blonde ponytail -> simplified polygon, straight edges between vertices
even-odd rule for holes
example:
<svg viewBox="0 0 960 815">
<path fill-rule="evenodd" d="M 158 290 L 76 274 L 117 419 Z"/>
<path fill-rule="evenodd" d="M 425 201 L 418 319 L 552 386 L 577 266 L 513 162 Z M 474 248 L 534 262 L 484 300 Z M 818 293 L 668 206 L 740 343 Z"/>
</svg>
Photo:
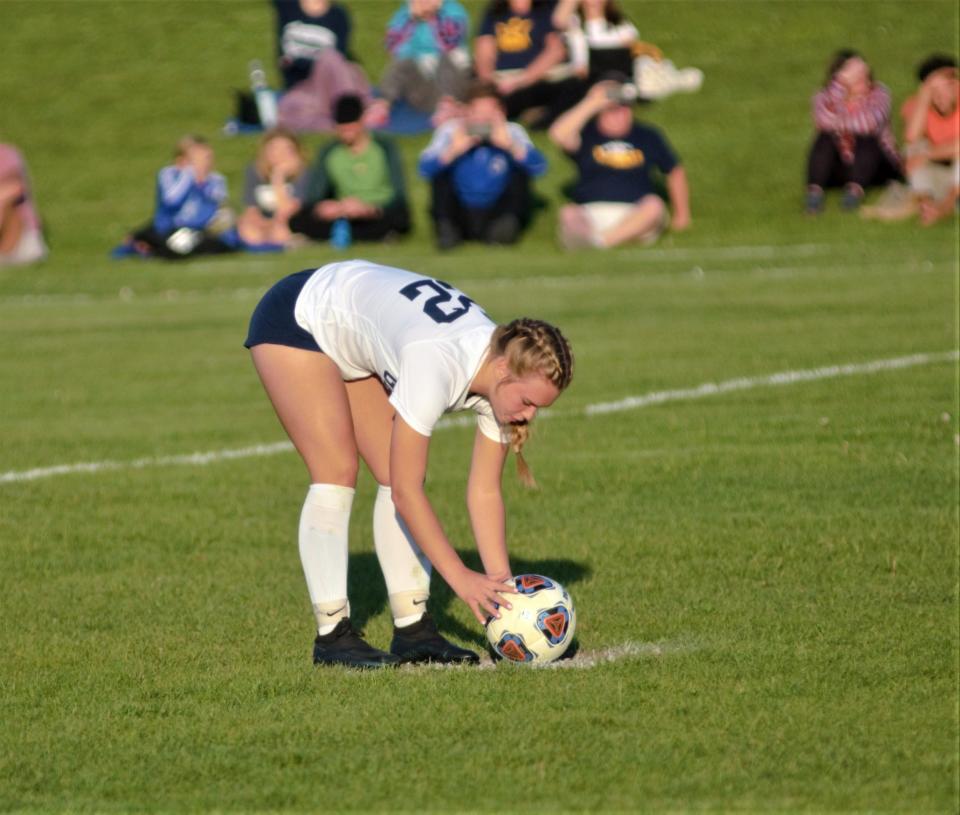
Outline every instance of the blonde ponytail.
<svg viewBox="0 0 960 815">
<path fill-rule="evenodd" d="M 519 378 L 532 373 L 543 374 L 561 393 L 571 382 L 573 371 L 573 354 L 568 342 L 557 328 L 543 321 L 526 318 L 520 318 L 505 325 L 498 326 L 491 337 L 489 358 L 504 357 L 511 375 Z M 529 425 L 516 423 L 510 426 L 510 449 L 515 453 L 518 478 L 525 487 L 536 488 L 537 484 L 522 452 L 524 446 L 530 435 Z"/>
</svg>

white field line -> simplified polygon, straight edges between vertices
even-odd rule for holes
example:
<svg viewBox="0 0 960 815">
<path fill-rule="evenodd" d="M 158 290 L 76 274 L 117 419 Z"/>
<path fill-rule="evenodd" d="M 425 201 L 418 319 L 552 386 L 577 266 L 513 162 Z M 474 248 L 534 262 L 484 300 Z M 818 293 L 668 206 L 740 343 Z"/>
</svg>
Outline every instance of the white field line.
<svg viewBox="0 0 960 815">
<path fill-rule="evenodd" d="M 760 265 L 744 269 L 713 269 L 708 266 L 696 265 L 686 269 L 654 270 L 647 267 L 636 267 L 634 271 L 609 274 L 600 272 L 539 275 L 520 277 L 511 274 L 459 280 L 456 285 L 463 290 L 472 291 L 530 286 L 559 289 L 593 287 L 600 283 L 623 283 L 635 280 L 651 281 L 692 277 L 696 280 L 749 276 L 762 279 L 788 279 L 827 272 L 834 276 L 845 271 L 875 268 L 873 262 L 861 261 L 837 265 L 777 266 Z M 205 289 L 167 289 L 149 292 L 137 291 L 133 286 L 124 286 L 115 292 L 88 293 L 26 294 L 0 297 L 0 308 L 10 307 L 17 308 L 34 306 L 79 305 L 97 306 L 105 302 L 172 305 L 230 300 L 252 302 L 260 298 L 269 286 L 264 285 L 256 287 L 245 287 Z M 643 258 L 670 262 L 780 259 L 791 257 L 805 258 L 823 254 L 832 247 L 828 245 L 801 244 L 781 247 L 768 246 L 721 247 L 711 250 L 636 250 L 643 253 L 630 259 Z M 938 273 L 941 267 L 927 259 L 921 263 L 904 266 L 899 272 L 912 275 Z"/>
<path fill-rule="evenodd" d="M 674 260 L 681 261 L 702 259 L 725 260 L 775 259 L 788 256 L 801 257 L 808 257 L 832 251 L 837 247 L 829 244 L 789 244 L 787 245 L 756 245 L 675 249 L 664 248 L 654 249 L 639 248 L 620 252 L 631 257 L 646 258 L 652 260 Z"/>
<path fill-rule="evenodd" d="M 586 406 L 584 413 L 589 416 L 637 409 L 667 402 L 692 400 L 737 391 L 765 387 L 782 386 L 805 382 L 881 372 L 960 359 L 960 351 L 948 351 L 936 353 L 921 353 L 895 358 L 877 360 L 865 363 L 840 365 L 801 370 L 786 371 L 760 377 L 744 377 L 713 383 L 705 383 L 694 388 L 659 391 L 606 403 L 599 403 Z"/>
<path fill-rule="evenodd" d="M 188 302 L 217 298 L 252 299 L 262 295 L 267 287 L 240 287 L 232 289 L 198 290 L 170 289 L 139 295 L 132 286 L 123 286 L 115 293 L 84 293 L 28 294 L 0 297 L 0 306 L 15 306 L 98 303 L 108 300 L 151 302 Z M 679 249 L 649 249 L 636 251 L 630 256 L 651 261 L 686 261 L 782 259 L 788 257 L 810 257 L 827 253 L 836 248 L 828 244 L 789 244 L 785 245 L 752 245 Z M 483 285 L 515 285 L 527 283 L 562 285 L 569 280 L 595 285 L 598 279 L 595 275 L 578 274 L 573 275 L 551 276 L 518 279 L 515 275 L 507 275 L 501 278 L 486 278 L 460 282 L 461 287 L 479 287 Z M 191 272 L 215 271 L 223 272 L 225 268 L 221 263 L 192 263 Z M 248 262 L 240 268 L 231 265 L 231 270 L 258 272 L 263 268 L 257 262 Z M 301 268 L 309 268 L 311 264 L 305 261 Z"/>
<path fill-rule="evenodd" d="M 520 670 L 546 670 L 587 669 L 632 658 L 654 658 L 674 654 L 691 652 L 697 650 L 697 646 L 683 642 L 642 642 L 628 641 L 619 645 L 597 650 L 584 651 L 580 650 L 571 657 L 543 664 L 519 665 L 504 662 L 503 667 L 507 669 Z M 479 666 L 466 666 L 431 663 L 419 665 L 402 666 L 403 670 L 409 671 L 430 670 L 488 670 L 497 669 L 500 663 L 494 662 L 488 654 L 484 654 L 481 658 Z"/>
<path fill-rule="evenodd" d="M 287 441 L 256 445 L 243 448 L 156 457 L 148 457 L 127 461 L 109 460 L 51 466 L 23 471 L 12 471 L 0 474 L 0 484 L 33 480 L 67 474 L 138 469 L 166 466 L 187 465 L 202 466 L 221 461 L 253 457 L 269 456 L 293 450 L 293 445 Z"/>
<path fill-rule="evenodd" d="M 765 376 L 736 378 L 715 383 L 705 383 L 693 388 L 658 391 L 613 401 L 587 405 L 579 415 L 593 416 L 639 409 L 668 402 L 687 401 L 733 392 L 765 387 L 776 387 L 806 382 L 861 375 L 960 360 L 960 352 L 954 351 L 922 353 L 867 362 L 787 371 Z M 131 461 L 110 460 L 59 465 L 0 473 L 0 484 L 22 482 L 62 475 L 181 465 L 202 466 L 228 460 L 274 455 L 292 450 L 292 444 L 283 441 L 240 448 L 136 459 Z M 475 419 L 471 416 L 447 418 L 438 425 L 438 429 L 474 425 Z M 579 414 L 544 410 L 540 418 L 573 416 Z"/>
</svg>

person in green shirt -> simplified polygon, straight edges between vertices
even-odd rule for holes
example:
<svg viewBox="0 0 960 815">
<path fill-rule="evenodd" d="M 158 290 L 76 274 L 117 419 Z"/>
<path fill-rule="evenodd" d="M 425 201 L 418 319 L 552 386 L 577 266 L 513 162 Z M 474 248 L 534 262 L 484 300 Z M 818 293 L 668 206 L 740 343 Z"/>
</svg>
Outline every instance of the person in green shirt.
<svg viewBox="0 0 960 815">
<path fill-rule="evenodd" d="M 361 241 L 379 241 L 391 236 L 407 234 L 412 228 L 400 155 L 394 143 L 386 137 L 370 132 L 363 123 L 364 103 L 359 96 L 350 94 L 339 97 L 334 106 L 335 140 L 321 148 L 311 169 L 304 204 L 290 219 L 290 230 L 318 241 L 327 240 L 336 221 L 345 220 L 349 222 L 353 239 Z"/>
</svg>

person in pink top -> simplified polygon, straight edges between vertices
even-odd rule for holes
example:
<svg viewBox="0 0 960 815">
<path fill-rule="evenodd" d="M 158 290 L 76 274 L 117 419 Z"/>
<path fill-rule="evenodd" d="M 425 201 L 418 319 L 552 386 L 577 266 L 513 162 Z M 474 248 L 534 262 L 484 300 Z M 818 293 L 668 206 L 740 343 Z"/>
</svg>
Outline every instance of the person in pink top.
<svg viewBox="0 0 960 815">
<path fill-rule="evenodd" d="M 811 216 L 823 211 L 826 188 L 843 187 L 842 207 L 849 212 L 859 208 L 866 188 L 877 186 L 902 177 L 902 166 L 891 127 L 891 94 L 885 85 L 875 81 L 868 63 L 857 52 L 846 49 L 836 53 L 828 69 L 825 85 L 813 96 L 812 111 L 816 134 L 808 157 L 806 211 Z"/>
<path fill-rule="evenodd" d="M 26 264 L 43 259 L 48 251 L 43 237 L 39 218 L 34 205 L 25 163 L 20 153 L 13 145 L 0 143 L 0 266 Z"/>
</svg>

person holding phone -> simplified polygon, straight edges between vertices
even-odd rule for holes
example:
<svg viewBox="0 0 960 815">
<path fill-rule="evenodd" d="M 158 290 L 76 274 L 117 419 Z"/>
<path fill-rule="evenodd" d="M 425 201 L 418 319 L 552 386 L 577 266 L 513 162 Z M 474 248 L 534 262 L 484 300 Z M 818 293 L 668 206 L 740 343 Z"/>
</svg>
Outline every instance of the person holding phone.
<svg viewBox="0 0 960 815">
<path fill-rule="evenodd" d="M 463 115 L 440 126 L 420 157 L 418 167 L 420 175 L 430 180 L 432 187 L 431 215 L 435 225 L 437 244 L 440 249 L 450 249 L 467 239 L 494 244 L 511 244 L 517 241 L 529 223 L 531 187 L 530 179 L 543 174 L 547 167 L 546 159 L 534 145 L 521 125 L 507 120 L 503 102 L 495 83 L 477 79 L 469 89 Z"/>
</svg>

